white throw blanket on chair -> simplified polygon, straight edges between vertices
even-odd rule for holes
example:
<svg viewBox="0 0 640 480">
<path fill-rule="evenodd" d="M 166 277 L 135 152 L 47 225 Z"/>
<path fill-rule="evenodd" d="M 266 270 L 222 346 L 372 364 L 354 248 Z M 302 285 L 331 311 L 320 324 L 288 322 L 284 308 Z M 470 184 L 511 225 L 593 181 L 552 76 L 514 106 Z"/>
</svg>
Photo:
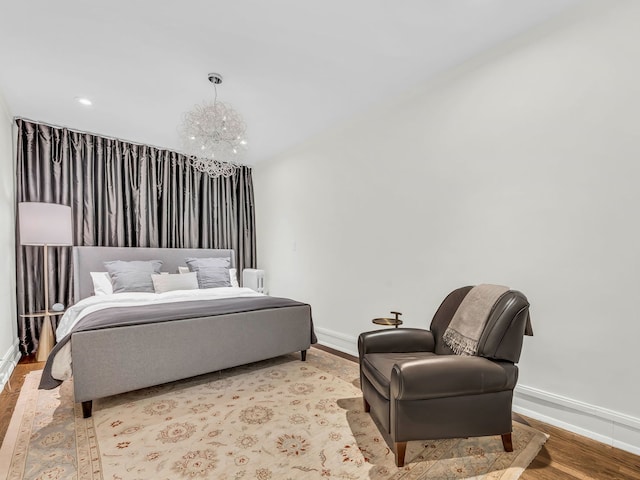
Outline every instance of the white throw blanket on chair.
<svg viewBox="0 0 640 480">
<path fill-rule="evenodd" d="M 471 289 L 460 304 L 443 336 L 445 342 L 457 355 L 476 355 L 479 341 L 493 307 L 499 298 L 511 288 L 505 286 L 486 284 L 481 284 Z"/>
</svg>

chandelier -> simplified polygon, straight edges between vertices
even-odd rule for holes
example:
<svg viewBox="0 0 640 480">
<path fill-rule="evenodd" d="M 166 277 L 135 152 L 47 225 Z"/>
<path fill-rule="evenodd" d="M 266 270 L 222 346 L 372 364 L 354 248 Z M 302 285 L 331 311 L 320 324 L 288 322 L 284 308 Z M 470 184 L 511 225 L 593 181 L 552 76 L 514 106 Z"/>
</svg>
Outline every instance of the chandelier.
<svg viewBox="0 0 640 480">
<path fill-rule="evenodd" d="M 247 148 L 246 133 L 246 126 L 241 116 L 229 105 L 217 100 L 217 87 L 222 81 L 222 75 L 215 73 L 209 73 L 208 78 L 214 86 L 215 93 L 213 102 L 207 101 L 197 105 L 183 115 L 182 123 L 179 127 L 179 136 L 183 152 L 187 155 L 192 166 L 213 178 L 221 176 L 227 177 L 233 174 L 236 168 L 240 165 Z"/>
</svg>

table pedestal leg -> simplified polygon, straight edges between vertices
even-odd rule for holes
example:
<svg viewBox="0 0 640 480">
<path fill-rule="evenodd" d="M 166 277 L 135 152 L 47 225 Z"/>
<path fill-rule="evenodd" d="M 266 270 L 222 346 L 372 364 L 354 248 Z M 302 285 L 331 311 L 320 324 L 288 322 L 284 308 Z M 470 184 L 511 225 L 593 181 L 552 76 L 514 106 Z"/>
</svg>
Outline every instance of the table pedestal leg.
<svg viewBox="0 0 640 480">
<path fill-rule="evenodd" d="M 36 360 L 39 362 L 45 362 L 55 343 L 55 340 L 53 330 L 51 323 L 51 318 L 47 316 L 44 316 L 39 341 L 38 348 L 36 354 Z"/>
</svg>

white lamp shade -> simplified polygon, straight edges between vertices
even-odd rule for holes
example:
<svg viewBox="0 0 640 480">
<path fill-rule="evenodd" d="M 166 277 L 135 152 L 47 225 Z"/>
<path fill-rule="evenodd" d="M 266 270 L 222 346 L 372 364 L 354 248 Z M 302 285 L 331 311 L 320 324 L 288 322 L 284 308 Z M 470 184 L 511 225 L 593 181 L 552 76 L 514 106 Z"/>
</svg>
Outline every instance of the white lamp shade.
<svg viewBox="0 0 640 480">
<path fill-rule="evenodd" d="M 58 204 L 34 202 L 26 202 L 18 204 L 20 243 L 24 245 L 53 245 L 64 246 L 73 244 L 72 216 L 70 207 Z"/>
</svg>

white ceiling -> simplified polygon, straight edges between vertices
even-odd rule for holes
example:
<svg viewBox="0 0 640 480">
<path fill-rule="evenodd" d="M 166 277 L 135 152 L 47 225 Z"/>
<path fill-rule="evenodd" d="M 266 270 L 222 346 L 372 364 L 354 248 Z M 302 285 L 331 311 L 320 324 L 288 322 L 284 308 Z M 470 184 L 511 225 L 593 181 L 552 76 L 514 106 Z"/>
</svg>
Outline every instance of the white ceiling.
<svg viewBox="0 0 640 480">
<path fill-rule="evenodd" d="M 288 0 L 113 0 L 102 2 L 82 0 L 0 0 L 0 89 L 14 115 L 133 141 L 180 150 L 176 131 L 182 114 L 196 103 L 213 98 L 213 89 L 206 76 L 210 72 L 222 72 L 225 81 L 218 89 L 218 99 L 229 103 L 244 116 L 249 131 L 248 164 L 276 155 L 341 120 L 423 81 L 562 12 L 581 0 L 334 0 L 314 1 Z M 73 99 L 83 95 L 93 100 L 93 107 L 82 107 Z"/>
</svg>

